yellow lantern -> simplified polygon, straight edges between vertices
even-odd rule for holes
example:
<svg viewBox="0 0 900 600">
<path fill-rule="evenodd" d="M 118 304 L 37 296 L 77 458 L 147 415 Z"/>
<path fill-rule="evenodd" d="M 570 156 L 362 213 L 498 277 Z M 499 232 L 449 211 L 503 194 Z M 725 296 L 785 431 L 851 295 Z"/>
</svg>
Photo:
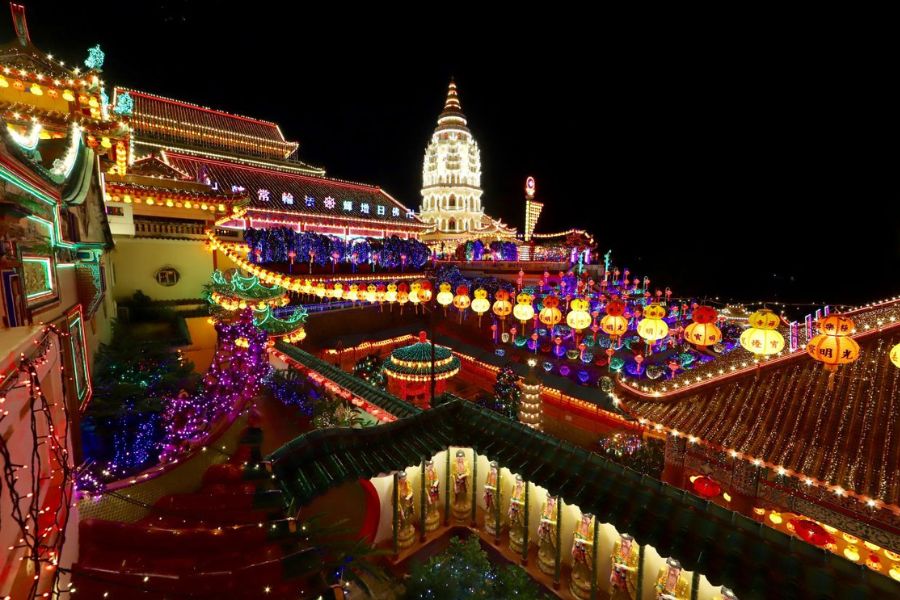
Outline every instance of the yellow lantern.
<svg viewBox="0 0 900 600">
<path fill-rule="evenodd" d="M 741 346 L 759 357 L 775 354 L 781 351 L 784 346 L 784 338 L 776 329 L 764 329 L 752 327 L 747 329 L 741 334 L 740 339 Z"/>
<path fill-rule="evenodd" d="M 373 284 L 369 284 L 366 289 L 365 295 L 365 299 L 367 302 L 374 303 L 376 300 L 376 286 Z"/>
<path fill-rule="evenodd" d="M 748 319 L 751 328 L 770 330 L 777 328 L 780 322 L 780 318 L 772 311 L 768 309 L 762 309 L 753 313 Z"/>
<path fill-rule="evenodd" d="M 513 308 L 513 316 L 522 323 L 524 335 L 527 322 L 533 318 L 535 313 L 532 303 L 533 299 L 530 294 L 523 292 L 516 296 L 516 304 Z"/>
<path fill-rule="evenodd" d="M 439 291 L 436 298 L 438 304 L 444 307 L 444 313 L 446 318 L 448 306 L 453 303 L 454 297 L 451 291 L 451 284 L 444 282 L 439 285 Z"/>
<path fill-rule="evenodd" d="M 895 367 L 900 368 L 900 343 L 899 343 L 893 347 L 890 352 L 890 359 Z"/>
<path fill-rule="evenodd" d="M 668 326 L 662 319 L 644 318 L 638 324 L 637 332 L 639 336 L 649 343 L 665 338 L 668 334 Z"/>
<path fill-rule="evenodd" d="M 705 323 L 693 322 L 686 327 L 684 333 L 685 340 L 697 346 L 706 347 L 720 342 L 722 338 L 721 330 L 715 325 L 711 323 Z"/>
<path fill-rule="evenodd" d="M 409 293 L 403 289 L 398 292 L 398 302 L 400 306 L 400 314 L 402 315 L 405 304 L 409 301 Z"/>
<path fill-rule="evenodd" d="M 343 284 L 338 282 L 334 284 L 333 295 L 334 298 L 339 300 L 343 297 L 344 293 L 343 288 Z"/>
<path fill-rule="evenodd" d="M 601 330 L 607 334 L 612 338 L 617 338 L 623 335 L 627 331 L 628 319 L 621 315 L 610 315 L 608 314 L 601 318 L 600 325 Z"/>
<path fill-rule="evenodd" d="M 668 334 L 668 326 L 663 319 L 666 313 L 665 308 L 655 302 L 643 308 L 645 317 L 638 324 L 637 331 L 639 336 L 647 342 L 648 346 L 648 354 L 653 342 L 665 338 Z"/>
<path fill-rule="evenodd" d="M 474 291 L 474 298 L 471 303 L 472 310 L 478 315 L 479 321 L 479 326 L 480 328 L 482 315 L 490 309 L 490 303 L 487 297 L 487 290 L 480 288 Z"/>
<path fill-rule="evenodd" d="M 579 333 L 591 325 L 592 319 L 588 311 L 589 305 L 588 301 L 580 298 L 574 298 L 569 305 L 569 311 L 566 317 L 567 325 Z"/>
<path fill-rule="evenodd" d="M 819 321 L 818 326 L 820 333 L 807 342 L 807 351 L 810 356 L 824 365 L 825 369 L 829 371 L 828 390 L 833 389 L 834 381 L 834 375 L 839 365 L 853 363 L 859 356 L 859 346 L 851 336 L 855 331 L 855 325 L 851 319 L 838 315 L 832 315 Z"/>
<path fill-rule="evenodd" d="M 354 283 L 350 285 L 345 297 L 348 300 L 355 303 L 359 299 L 358 295 L 358 291 L 359 285 Z"/>
<path fill-rule="evenodd" d="M 398 292 L 397 291 L 397 285 L 394 283 L 392 283 L 387 285 L 385 296 L 385 300 L 386 300 L 392 304 L 397 301 Z"/>
</svg>

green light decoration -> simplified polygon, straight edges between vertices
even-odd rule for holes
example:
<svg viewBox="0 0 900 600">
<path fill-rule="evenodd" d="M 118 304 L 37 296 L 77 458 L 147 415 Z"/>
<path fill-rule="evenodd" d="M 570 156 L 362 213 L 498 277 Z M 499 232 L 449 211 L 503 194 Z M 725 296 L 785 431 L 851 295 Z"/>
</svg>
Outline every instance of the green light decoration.
<svg viewBox="0 0 900 600">
<path fill-rule="evenodd" d="M 217 269 L 211 276 L 211 290 L 221 294 L 256 301 L 274 299 L 285 295 L 287 291 L 282 286 L 268 286 L 264 284 L 255 276 L 245 277 L 236 272 L 231 273 L 229 277 Z"/>
<path fill-rule="evenodd" d="M 264 330 L 271 336 L 277 337 L 284 336 L 288 336 L 302 329 L 307 320 L 308 316 L 306 309 L 302 306 L 296 306 L 291 314 L 285 318 L 280 318 L 276 316 L 270 307 L 260 313 L 258 311 L 254 316 L 254 325 Z"/>
<path fill-rule="evenodd" d="M 131 116 L 133 113 L 134 102 L 129 92 L 124 92 L 116 95 L 116 101 L 115 106 L 113 109 L 113 113 L 120 116 Z"/>
<path fill-rule="evenodd" d="M 277 317 L 273 309 L 272 302 L 288 304 L 287 290 L 280 286 L 266 286 L 255 276 L 246 277 L 235 271 L 225 274 L 218 270 L 212 273 L 210 283 L 206 286 L 205 297 L 211 304 L 211 314 L 216 318 L 222 318 L 224 312 L 235 309 L 227 305 L 244 302 L 246 306 L 253 309 L 253 323 L 272 337 L 283 337 L 290 341 L 301 341 L 305 336 L 304 326 L 309 315 L 303 306 L 294 306 L 292 312 L 284 318 Z M 259 307 L 259 303 L 264 303 L 263 308 Z"/>
<path fill-rule="evenodd" d="M 105 54 L 98 44 L 93 47 L 88 49 L 88 55 L 84 62 L 85 66 L 89 69 L 94 70 L 101 70 L 104 63 Z"/>
</svg>

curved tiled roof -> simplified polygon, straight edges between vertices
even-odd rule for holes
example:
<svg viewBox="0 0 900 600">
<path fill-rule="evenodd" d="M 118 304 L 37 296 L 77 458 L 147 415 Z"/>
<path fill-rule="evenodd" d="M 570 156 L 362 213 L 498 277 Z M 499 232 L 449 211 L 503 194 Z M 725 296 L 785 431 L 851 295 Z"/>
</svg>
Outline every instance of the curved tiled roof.
<svg viewBox="0 0 900 600">
<path fill-rule="evenodd" d="M 527 427 L 453 396 L 445 396 L 443 405 L 377 428 L 320 430 L 300 436 L 271 455 L 274 473 L 287 493 L 300 505 L 346 481 L 371 477 L 412 466 L 453 445 L 470 447 L 552 493 L 635 537 L 639 543 L 653 545 L 661 555 L 678 558 L 687 569 L 703 573 L 715 585 L 728 585 L 741 599 L 779 597 L 861 598 L 866 597 L 896 597 L 900 588 L 896 582 L 824 550 L 812 546 L 696 496 L 620 466 L 600 456 Z"/>
<path fill-rule="evenodd" d="M 860 342 L 860 358 L 836 372 L 834 389 L 828 390 L 829 375 L 818 362 L 805 358 L 733 381 L 675 401 L 627 400 L 628 407 L 637 415 L 713 444 L 745 454 L 805 475 L 890 504 L 900 503 L 900 371 L 889 360 L 890 347 L 900 342 L 900 330 L 895 329 L 871 336 Z"/>
<path fill-rule="evenodd" d="M 206 182 L 226 192 L 248 194 L 250 198 L 249 207 L 258 211 L 271 211 L 275 213 L 295 213 L 299 215 L 324 216 L 369 221 L 377 227 L 378 223 L 403 224 L 419 227 L 426 227 L 412 211 L 395 200 L 378 187 L 341 181 L 328 178 L 281 170 L 276 167 L 265 168 L 239 163 L 180 153 L 171 149 L 166 152 L 167 163 L 174 168 L 186 173 L 192 180 Z"/>
</svg>

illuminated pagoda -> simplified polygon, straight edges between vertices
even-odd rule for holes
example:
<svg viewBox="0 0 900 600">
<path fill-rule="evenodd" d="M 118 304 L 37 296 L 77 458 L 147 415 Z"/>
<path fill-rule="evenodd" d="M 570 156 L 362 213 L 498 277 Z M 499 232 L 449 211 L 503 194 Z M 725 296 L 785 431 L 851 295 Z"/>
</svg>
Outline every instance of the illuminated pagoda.
<svg viewBox="0 0 900 600">
<path fill-rule="evenodd" d="M 384 372 L 388 379 L 388 390 L 396 396 L 417 406 L 428 408 L 430 404 L 431 390 L 431 382 L 435 382 L 434 395 L 444 394 L 447 381 L 458 373 L 460 368 L 460 361 L 448 348 L 427 342 L 425 332 L 420 332 L 418 342 L 394 350 L 383 366 Z M 432 355 L 434 359 L 434 367 L 432 371 Z"/>
<path fill-rule="evenodd" d="M 423 167 L 422 202 L 420 208 L 420 217 L 433 228 L 422 238 L 432 245 L 451 251 L 460 243 L 474 239 L 490 240 L 515 238 L 515 230 L 486 215 L 482 206 L 481 171 L 481 155 L 477 142 L 469 129 L 459 101 L 456 84 L 451 80 L 444 108 L 438 119 L 436 128 L 426 149 Z"/>
</svg>

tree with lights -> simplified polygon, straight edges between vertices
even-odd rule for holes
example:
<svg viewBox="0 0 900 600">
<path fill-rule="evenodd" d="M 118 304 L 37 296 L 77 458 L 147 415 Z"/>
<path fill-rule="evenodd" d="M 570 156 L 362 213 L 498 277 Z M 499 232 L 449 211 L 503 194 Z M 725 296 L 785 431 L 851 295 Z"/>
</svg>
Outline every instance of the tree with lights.
<svg viewBox="0 0 900 600">
<path fill-rule="evenodd" d="M 386 385 L 386 380 L 382 370 L 383 360 L 373 353 L 357 361 L 353 370 L 354 375 L 381 389 L 385 389 Z"/>
<path fill-rule="evenodd" d="M 451 539 L 447 550 L 424 563 L 413 567 L 406 588 L 405 598 L 412 600 L 424 599 L 435 600 L 456 600 L 462 598 L 481 598 L 493 600 L 516 598 L 526 600 L 546 598 L 521 567 L 512 565 L 499 569 L 494 569 L 481 545 L 477 536 L 473 536 L 464 541 L 456 537 Z"/>
<path fill-rule="evenodd" d="M 500 369 L 497 375 L 496 382 L 494 386 L 494 410 L 513 420 L 517 419 L 518 414 L 521 391 L 518 385 L 518 377 L 511 367 L 507 366 Z"/>
</svg>

